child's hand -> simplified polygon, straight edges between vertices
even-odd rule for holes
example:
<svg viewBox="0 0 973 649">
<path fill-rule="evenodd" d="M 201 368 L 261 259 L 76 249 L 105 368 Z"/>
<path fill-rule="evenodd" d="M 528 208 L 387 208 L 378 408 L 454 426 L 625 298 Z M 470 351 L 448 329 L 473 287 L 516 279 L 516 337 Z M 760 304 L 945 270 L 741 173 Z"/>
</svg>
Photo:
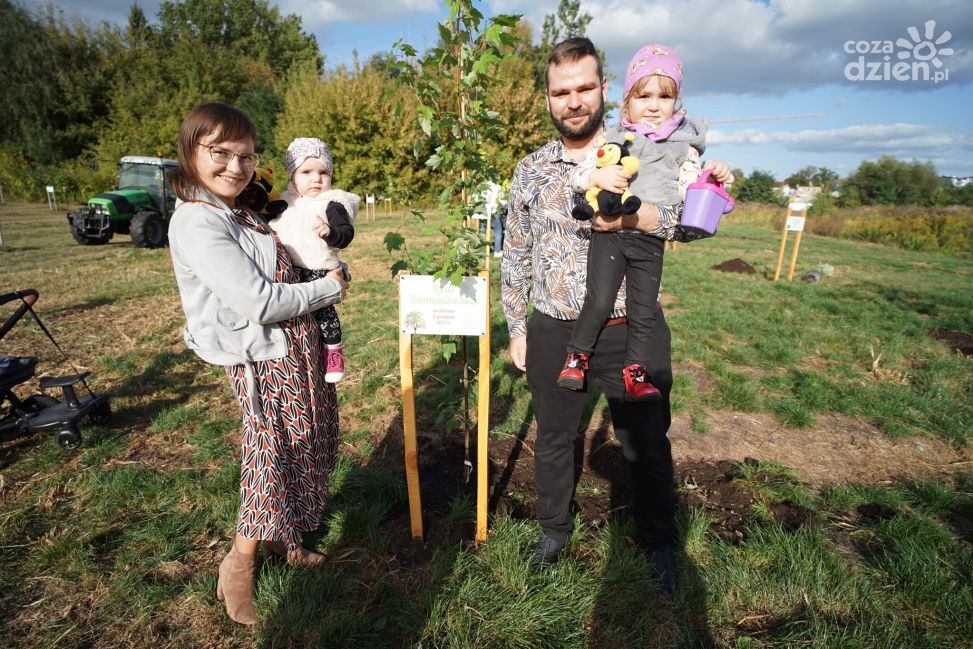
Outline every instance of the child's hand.
<svg viewBox="0 0 973 649">
<path fill-rule="evenodd" d="M 630 174 L 620 165 L 611 165 L 592 170 L 589 179 L 590 185 L 611 192 L 621 194 L 629 187 Z"/>
<path fill-rule="evenodd" d="M 729 164 L 721 160 L 712 160 L 706 163 L 705 168 L 712 168 L 713 171 L 710 177 L 711 180 L 717 182 L 721 182 L 725 184 L 732 184 L 735 179 Z"/>
<path fill-rule="evenodd" d="M 324 220 L 319 217 L 317 223 L 315 223 L 313 227 L 313 231 L 321 238 L 325 238 L 329 235 L 331 231 L 329 226 Z"/>
</svg>

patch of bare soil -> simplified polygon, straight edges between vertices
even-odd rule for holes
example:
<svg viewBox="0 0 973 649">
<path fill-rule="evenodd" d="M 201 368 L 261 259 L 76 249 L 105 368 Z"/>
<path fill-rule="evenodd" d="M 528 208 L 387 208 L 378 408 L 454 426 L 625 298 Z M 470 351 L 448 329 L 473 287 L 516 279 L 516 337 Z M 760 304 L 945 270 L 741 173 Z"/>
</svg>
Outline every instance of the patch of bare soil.
<svg viewBox="0 0 973 649">
<path fill-rule="evenodd" d="M 727 412 L 711 414 L 708 423 L 712 431 L 704 435 L 692 432 L 688 415 L 677 417 L 670 431 L 675 462 L 675 484 L 679 507 L 701 509 L 712 521 L 711 532 L 732 543 L 742 541 L 753 518 L 752 508 L 758 496 L 740 479 L 742 464 L 774 463 L 795 469 L 798 480 L 816 486 L 849 483 L 893 484 L 908 479 L 923 479 L 967 468 L 973 463 L 971 450 L 955 450 L 944 442 L 928 438 L 893 439 L 863 420 L 844 416 L 821 417 L 817 426 L 807 429 L 786 428 L 765 414 Z M 407 504 L 403 503 L 387 517 L 383 526 L 390 550 L 403 567 L 424 564 L 445 541 L 469 542 L 473 535 L 472 521 L 448 524 L 449 505 L 457 494 L 465 492 L 471 500 L 475 498 L 474 484 L 464 484 L 462 435 L 454 435 L 445 440 L 420 440 L 419 458 L 424 516 L 425 543 L 411 542 Z M 631 482 L 620 444 L 612 436 L 609 422 L 603 421 L 577 442 L 575 451 L 577 486 L 573 505 L 586 522 L 599 526 L 631 503 Z M 522 519 L 533 518 L 536 499 L 533 452 L 534 428 L 529 428 L 523 437 L 512 436 L 491 441 L 489 465 L 490 512 Z M 772 516 L 787 530 L 823 524 L 818 514 L 794 502 L 768 504 Z M 856 524 L 884 516 L 881 504 L 861 506 L 855 514 Z M 779 480 L 783 477 L 757 471 L 748 481 Z M 952 525 L 962 538 L 969 538 L 969 525 Z M 387 459 L 399 462 L 401 455 L 394 451 Z"/>
<path fill-rule="evenodd" d="M 748 457 L 764 462 L 772 462 L 795 469 L 800 479 L 815 485 L 831 485 L 851 482 L 889 484 L 908 479 L 920 479 L 968 468 L 973 464 L 973 449 L 954 449 L 944 441 L 932 438 L 891 438 L 863 419 L 841 415 L 820 416 L 815 426 L 803 429 L 785 427 L 767 413 L 716 412 L 706 420 L 711 431 L 704 435 L 693 432 L 689 415 L 675 417 L 669 435 L 676 460 L 741 461 Z"/>
<path fill-rule="evenodd" d="M 726 272 L 746 274 L 754 274 L 758 271 L 751 265 L 740 258 L 735 258 L 711 267 L 715 270 Z"/>
<path fill-rule="evenodd" d="M 939 328 L 932 333 L 933 337 L 943 342 L 953 349 L 968 357 L 973 355 L 973 335 L 963 332 L 943 328 Z"/>
</svg>

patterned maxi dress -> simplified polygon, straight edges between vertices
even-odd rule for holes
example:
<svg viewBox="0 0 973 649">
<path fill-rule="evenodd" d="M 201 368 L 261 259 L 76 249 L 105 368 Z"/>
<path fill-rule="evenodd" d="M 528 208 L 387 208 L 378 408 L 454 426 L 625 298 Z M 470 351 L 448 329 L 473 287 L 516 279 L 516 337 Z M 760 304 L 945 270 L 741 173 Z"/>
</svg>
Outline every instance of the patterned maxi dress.
<svg viewBox="0 0 973 649">
<path fill-rule="evenodd" d="M 300 545 L 303 533 L 317 528 L 325 503 L 329 478 L 337 459 L 339 422 L 335 386 L 325 382 L 324 346 L 320 343 L 318 327 L 310 313 L 278 323 L 288 340 L 289 351 L 284 358 L 252 362 L 253 381 L 247 376 L 246 365 L 227 366 L 231 386 L 243 410 L 240 503 L 237 532 L 247 539 L 284 541 L 290 550 Z M 239 225 L 274 235 L 277 252 L 275 283 L 297 283 L 299 279 L 283 246 L 272 232 L 246 212 L 235 212 Z"/>
</svg>

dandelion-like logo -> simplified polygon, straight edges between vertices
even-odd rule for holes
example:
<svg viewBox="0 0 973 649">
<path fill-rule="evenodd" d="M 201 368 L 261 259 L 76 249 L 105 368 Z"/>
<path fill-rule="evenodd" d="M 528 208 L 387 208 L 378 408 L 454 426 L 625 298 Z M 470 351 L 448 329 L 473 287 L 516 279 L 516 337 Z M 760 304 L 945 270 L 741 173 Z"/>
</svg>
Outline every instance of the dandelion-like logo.
<svg viewBox="0 0 973 649">
<path fill-rule="evenodd" d="M 943 63 L 939 56 L 949 56 L 955 52 L 951 47 L 943 48 L 938 47 L 950 41 L 952 34 L 947 30 L 934 40 L 936 20 L 929 20 L 924 23 L 924 32 L 921 38 L 917 26 L 911 26 L 906 30 L 911 40 L 899 37 L 895 43 L 902 49 L 896 54 L 900 60 L 912 58 L 918 61 L 931 62 L 934 67 L 938 69 L 943 67 Z"/>
<path fill-rule="evenodd" d="M 850 81 L 881 82 L 931 82 L 935 84 L 949 81 L 949 71 L 941 58 L 955 53 L 953 47 L 941 47 L 952 39 L 952 32 L 944 31 L 936 37 L 936 20 L 927 20 L 922 24 L 923 33 L 918 26 L 910 26 L 905 30 L 910 38 L 899 37 L 894 43 L 890 40 L 847 40 L 842 48 L 847 54 L 858 55 L 844 66 L 845 78 Z"/>
</svg>

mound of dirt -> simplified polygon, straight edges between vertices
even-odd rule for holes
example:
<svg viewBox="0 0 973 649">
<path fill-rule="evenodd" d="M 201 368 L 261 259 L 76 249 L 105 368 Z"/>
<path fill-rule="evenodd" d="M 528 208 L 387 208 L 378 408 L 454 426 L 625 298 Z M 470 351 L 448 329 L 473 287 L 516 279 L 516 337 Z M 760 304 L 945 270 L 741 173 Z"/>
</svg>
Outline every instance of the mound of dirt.
<svg viewBox="0 0 973 649">
<path fill-rule="evenodd" d="M 933 337 L 943 342 L 953 349 L 957 350 L 965 356 L 973 356 L 973 335 L 967 333 L 941 328 L 933 331 Z"/>
<path fill-rule="evenodd" d="M 740 258 L 735 258 L 711 267 L 715 270 L 726 272 L 746 274 L 754 274 L 757 272 L 755 268 Z"/>
</svg>

